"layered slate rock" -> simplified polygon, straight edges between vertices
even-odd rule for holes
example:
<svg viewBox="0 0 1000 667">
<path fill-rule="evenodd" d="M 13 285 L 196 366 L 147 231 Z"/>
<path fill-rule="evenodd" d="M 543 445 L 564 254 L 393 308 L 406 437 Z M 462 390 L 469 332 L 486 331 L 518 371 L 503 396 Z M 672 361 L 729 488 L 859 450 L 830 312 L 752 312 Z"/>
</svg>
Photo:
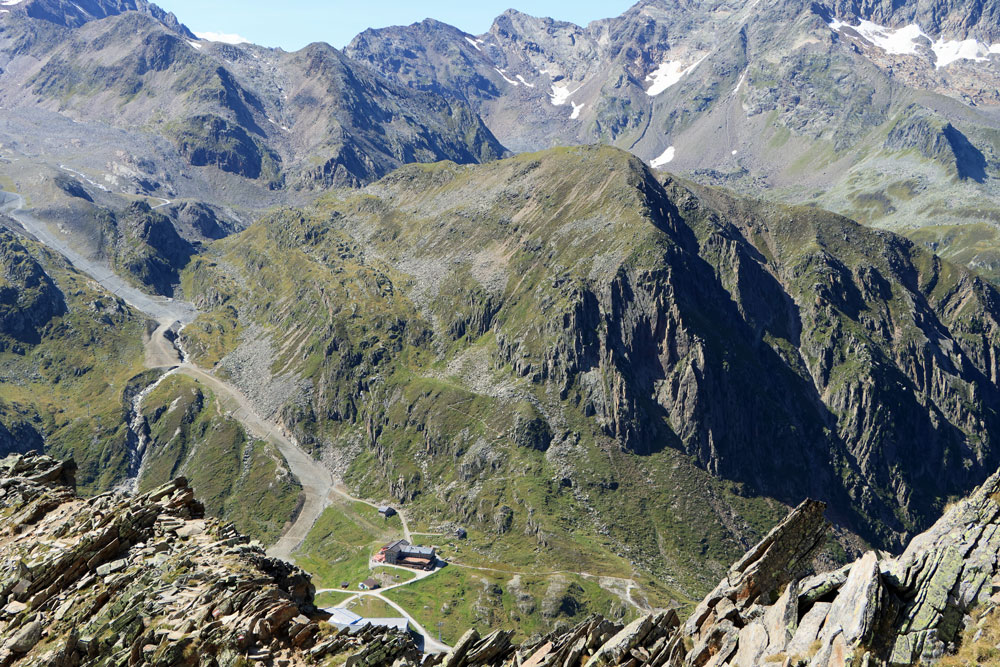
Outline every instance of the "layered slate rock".
<svg viewBox="0 0 1000 667">
<path fill-rule="evenodd" d="M 111 493 L 83 500 L 73 490 L 73 465 L 42 456 L 10 456 L 0 464 L 0 665 L 243 665 L 250 661 L 289 665 L 310 664 L 337 655 L 353 665 L 391 664 L 397 657 L 416 660 L 418 653 L 409 635 L 370 628 L 352 636 L 322 622 L 313 605 L 314 588 L 306 574 L 288 563 L 266 557 L 260 546 L 250 543 L 229 524 L 203 517 L 203 508 L 183 478 L 138 496 Z"/>
<path fill-rule="evenodd" d="M 727 576 L 682 626 L 673 612 L 650 613 L 624 627 L 594 617 L 568 633 L 552 635 L 526 645 L 490 651 L 491 659 L 477 659 L 485 646 L 506 646 L 503 632 L 483 639 L 473 631 L 464 636 L 449 655 L 428 663 L 459 667 L 497 666 L 512 667 L 602 667 L 607 665 L 662 667 L 753 667 L 767 664 L 808 667 L 857 665 L 892 666 L 932 664 L 954 649 L 971 611 L 981 604 L 988 610 L 997 606 L 990 596 L 1000 588 L 1000 476 L 998 472 L 970 497 L 956 505 L 927 532 L 914 539 L 907 550 L 898 558 L 886 558 L 873 551 L 837 571 L 802 576 L 813 554 L 826 538 L 823 503 L 804 502 L 731 568 Z"/>
<path fill-rule="evenodd" d="M 796 557 L 781 560 L 767 557 L 768 552 L 801 553 L 806 544 L 823 538 L 822 508 L 807 502 L 798 508 L 743 560 L 751 559 L 751 567 L 769 574 L 767 585 L 751 590 L 737 564 L 727 579 L 703 602 L 681 630 L 686 642 L 695 646 L 682 660 L 665 664 L 750 666 L 769 663 L 817 667 L 854 664 L 883 665 L 931 664 L 955 648 L 971 611 L 981 604 L 994 605 L 990 598 L 1000 577 L 1000 504 L 1000 473 L 996 473 L 970 497 L 956 505 L 927 532 L 916 537 L 901 556 L 888 559 L 873 551 L 841 570 L 794 579 Z"/>
<path fill-rule="evenodd" d="M 931 664 L 954 648 L 972 609 L 997 607 L 991 596 L 1000 586 L 1000 472 L 954 508 L 896 559 L 871 552 L 838 571 L 802 576 L 825 537 L 824 504 L 806 500 L 743 557 L 683 625 L 674 610 L 652 612 L 624 625 L 593 616 L 567 632 L 555 632 L 516 646 L 512 631 L 498 630 L 484 636 L 470 628 L 448 653 L 422 656 L 411 635 L 367 627 L 353 634 L 326 624 L 313 605 L 313 586 L 305 573 L 290 564 L 270 558 L 225 523 L 203 518 L 203 508 L 182 478 L 138 496 L 110 493 L 83 501 L 73 491 L 74 464 L 43 456 L 15 455 L 0 461 L 0 665 L 242 665 L 252 662 L 283 665 L 344 664 L 354 667 L 712 667 L 772 664 L 807 666 Z"/>
</svg>

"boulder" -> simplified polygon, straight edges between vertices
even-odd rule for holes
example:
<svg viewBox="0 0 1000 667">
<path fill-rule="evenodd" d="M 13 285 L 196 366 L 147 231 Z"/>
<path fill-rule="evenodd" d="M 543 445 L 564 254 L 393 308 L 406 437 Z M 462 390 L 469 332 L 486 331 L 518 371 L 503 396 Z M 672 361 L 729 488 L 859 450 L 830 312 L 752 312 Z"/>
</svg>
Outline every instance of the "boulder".
<svg viewBox="0 0 1000 667">
<path fill-rule="evenodd" d="M 4 649 L 16 654 L 24 654 L 29 652 L 41 639 L 44 627 L 42 623 L 36 620 L 29 623 L 23 627 L 4 645 Z"/>
</svg>

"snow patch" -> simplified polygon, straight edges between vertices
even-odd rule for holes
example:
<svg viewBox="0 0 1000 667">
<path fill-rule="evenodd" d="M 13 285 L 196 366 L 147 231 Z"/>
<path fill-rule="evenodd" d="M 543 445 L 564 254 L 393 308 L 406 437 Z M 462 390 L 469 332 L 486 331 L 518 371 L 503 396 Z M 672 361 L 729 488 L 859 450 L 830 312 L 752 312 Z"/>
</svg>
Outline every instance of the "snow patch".
<svg viewBox="0 0 1000 667">
<path fill-rule="evenodd" d="M 991 53 L 1000 53 L 1000 44 L 990 45 L 981 44 L 976 39 L 970 39 L 959 41 L 948 41 L 940 39 L 931 44 L 936 57 L 936 67 L 941 68 L 958 60 L 986 61 Z"/>
<path fill-rule="evenodd" d="M 510 79 L 506 76 L 505 71 L 498 68 L 494 68 L 497 73 L 509 84 L 515 86 L 519 85 L 518 81 Z"/>
<path fill-rule="evenodd" d="M 736 150 L 732 150 L 730 154 L 734 156 L 737 155 L 738 151 Z"/>
<path fill-rule="evenodd" d="M 194 34 L 201 40 L 218 42 L 235 45 L 251 43 L 249 42 L 251 41 L 237 34 L 233 34 L 213 32 L 198 32 Z"/>
<path fill-rule="evenodd" d="M 654 159 L 650 162 L 651 167 L 658 168 L 669 163 L 674 159 L 675 153 L 675 146 L 670 146 L 658 157 Z"/>
<path fill-rule="evenodd" d="M 565 104 L 573 94 L 579 90 L 582 85 L 571 91 L 567 85 L 562 83 L 558 84 L 552 84 L 550 96 L 551 102 L 554 106 L 560 106 Z"/>
<path fill-rule="evenodd" d="M 201 50 L 202 49 L 202 45 L 196 42 L 188 40 L 187 43 L 191 46 L 197 50 Z"/>
<path fill-rule="evenodd" d="M 939 69 L 960 60 L 986 61 L 991 54 L 1000 54 L 1000 44 L 987 45 L 974 39 L 958 40 L 947 40 L 943 38 L 932 40 L 921 28 L 918 24 L 910 24 L 897 29 L 884 27 L 867 20 L 860 20 L 859 25 L 853 26 L 842 20 L 835 19 L 828 24 L 831 30 L 837 31 L 849 26 L 867 41 L 889 54 L 896 55 L 917 55 L 918 40 L 927 39 L 934 54 L 935 67 Z"/>
<path fill-rule="evenodd" d="M 846 22 L 835 20 L 828 25 L 835 31 L 845 27 L 850 27 L 868 41 L 889 54 L 902 55 L 917 54 L 915 39 L 925 36 L 918 24 L 911 24 L 895 30 L 884 27 L 867 20 L 861 20 L 858 26 L 850 26 Z"/>
<path fill-rule="evenodd" d="M 704 56 L 695 63 L 685 68 L 681 61 L 666 61 L 660 65 L 657 69 L 646 77 L 646 81 L 652 81 L 650 88 L 646 91 L 648 96 L 654 96 L 658 95 L 677 83 L 687 74 L 693 70 L 706 58 Z"/>
<path fill-rule="evenodd" d="M 530 88 L 534 88 L 536 86 L 533 84 L 529 83 L 524 79 L 522 75 L 516 75 L 517 80 L 519 81 L 526 86 Z"/>
<path fill-rule="evenodd" d="M 105 186 L 92 180 L 84 174 L 80 172 L 61 164 L 59 165 L 61 169 L 82 179 L 89 184 L 105 192 L 110 192 L 110 190 Z"/>
<path fill-rule="evenodd" d="M 731 93 L 731 96 L 735 97 L 738 93 L 743 84 L 746 79 L 748 74 L 749 68 L 746 68 L 743 72 L 740 78 Z"/>
<path fill-rule="evenodd" d="M 481 40 L 475 40 L 469 37 L 465 37 L 465 40 L 474 47 L 477 51 L 481 51 L 481 47 L 479 45 L 481 42 Z"/>
<path fill-rule="evenodd" d="M 5 6 L 13 6 L 21 4 L 26 0 L 0 0 L 0 5 Z"/>
<path fill-rule="evenodd" d="M 586 106 L 582 103 L 578 105 L 574 102 L 571 101 L 571 103 L 573 110 L 571 114 L 570 119 L 575 119 L 579 118 L 580 112 Z"/>
</svg>

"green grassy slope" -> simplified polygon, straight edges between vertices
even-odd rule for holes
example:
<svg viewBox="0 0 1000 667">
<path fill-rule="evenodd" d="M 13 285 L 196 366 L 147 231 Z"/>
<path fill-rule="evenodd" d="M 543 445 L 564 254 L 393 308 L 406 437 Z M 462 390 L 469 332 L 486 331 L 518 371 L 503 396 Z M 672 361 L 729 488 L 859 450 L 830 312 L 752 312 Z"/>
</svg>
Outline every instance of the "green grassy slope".
<svg viewBox="0 0 1000 667">
<path fill-rule="evenodd" d="M 185 271 L 181 283 L 209 313 L 184 331 L 188 350 L 253 389 L 279 379 L 291 387 L 276 414 L 312 452 L 337 460 L 356 495 L 405 505 L 415 530 L 451 534 L 458 525 L 470 534 L 459 561 L 510 571 L 565 571 L 635 579 L 653 604 L 686 603 L 714 584 L 730 562 L 806 495 L 828 500 L 845 546 L 859 546 L 857 535 L 890 548 L 937 516 L 946 499 L 974 485 L 1000 461 L 990 438 L 1000 403 L 995 381 L 1000 297 L 986 282 L 903 239 L 812 208 L 763 204 L 655 178 L 638 160 L 616 149 L 591 147 L 545 151 L 472 168 L 445 163 L 402 168 L 362 192 L 333 192 L 306 210 L 278 210 L 239 235 L 212 244 Z M 248 376 L 243 360 L 252 352 L 267 362 Z M 828 557 L 844 557 L 833 544 Z"/>
<path fill-rule="evenodd" d="M 151 440 L 139 485 L 140 491 L 152 489 L 180 475 L 187 477 L 198 498 L 204 503 L 209 514 L 231 520 L 239 530 L 268 544 L 274 541 L 294 513 L 301 487 L 291 475 L 281 454 L 267 443 L 249 438 L 239 423 L 222 412 L 212 394 L 185 376 L 174 375 L 165 379 L 143 402 L 143 413 L 149 425 Z"/>
<path fill-rule="evenodd" d="M 18 416 L 43 438 L 53 456 L 76 459 L 79 467 L 77 478 L 81 492 L 91 493 L 106 489 L 122 479 L 126 464 L 125 393 L 131 380 L 143 372 L 142 340 L 146 324 L 144 319 L 90 280 L 33 242 L 18 239 L 7 232 L 0 232 L 0 270 L 14 301 L 5 312 L 10 317 L 3 328 L 4 349 L 0 354 L 0 399 L 7 413 Z M 38 294 L 40 274 L 47 276 L 51 292 L 40 300 L 30 301 L 31 293 Z M 21 330 L 12 323 L 24 318 L 37 320 L 30 333 Z M 31 265 L 34 277 L 25 268 Z"/>
</svg>

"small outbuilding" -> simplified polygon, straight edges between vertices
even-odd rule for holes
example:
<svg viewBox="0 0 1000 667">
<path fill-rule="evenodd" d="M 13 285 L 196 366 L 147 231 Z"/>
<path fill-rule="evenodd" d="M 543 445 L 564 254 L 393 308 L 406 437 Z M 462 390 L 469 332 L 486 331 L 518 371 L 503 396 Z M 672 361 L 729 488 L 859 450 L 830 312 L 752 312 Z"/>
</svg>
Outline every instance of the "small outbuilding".
<svg viewBox="0 0 1000 667">
<path fill-rule="evenodd" d="M 389 506 L 380 506 L 378 509 L 379 513 L 385 518 L 387 519 L 397 514 L 397 511 L 393 508 Z"/>
<path fill-rule="evenodd" d="M 375 590 L 381 588 L 381 584 L 376 580 L 372 578 L 368 578 L 359 584 L 359 589 L 364 590 Z"/>
</svg>

